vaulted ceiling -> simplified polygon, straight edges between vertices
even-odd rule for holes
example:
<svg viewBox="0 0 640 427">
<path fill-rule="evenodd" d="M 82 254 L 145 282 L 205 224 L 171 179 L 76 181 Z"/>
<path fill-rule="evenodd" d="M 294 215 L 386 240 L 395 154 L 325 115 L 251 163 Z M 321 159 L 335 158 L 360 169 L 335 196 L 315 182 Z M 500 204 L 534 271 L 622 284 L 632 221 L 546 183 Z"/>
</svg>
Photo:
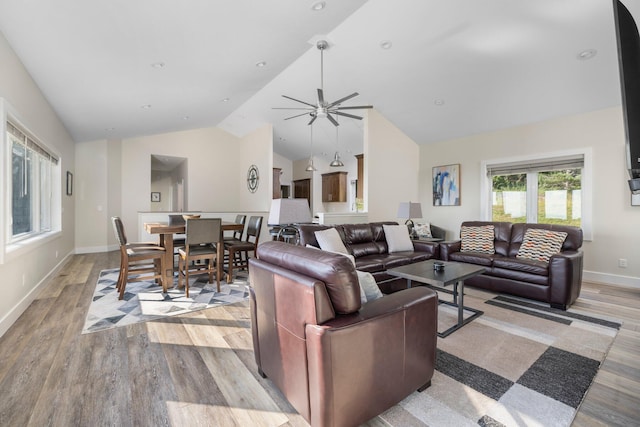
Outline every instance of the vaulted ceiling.
<svg viewBox="0 0 640 427">
<path fill-rule="evenodd" d="M 370 104 L 417 143 L 424 144 L 621 104 L 612 3 L 608 0 L 325 0 L 192 0 L 179 2 L 164 0 L 121 0 L 99 1 L 73 0 L 0 0 L 0 29 L 76 141 L 122 138 L 217 125 L 239 137 L 270 122 L 274 129 L 274 151 L 293 160 L 309 156 L 309 116 L 283 120 L 297 112 L 272 108 L 304 106 L 281 96 L 285 95 L 314 104 L 320 81 L 320 54 L 314 43 L 325 38 L 331 46 L 324 54 L 324 94 L 330 102 L 356 91 L 361 94 L 342 105 Z M 318 119 L 313 127 L 315 152 L 331 154 L 338 143 L 342 151 L 356 154 L 362 150 L 362 121 L 341 117 L 339 131 L 325 119 Z M 640 15 L 640 0 L 622 0 L 636 17 Z M 316 3 L 325 7 L 314 11 Z"/>
</svg>

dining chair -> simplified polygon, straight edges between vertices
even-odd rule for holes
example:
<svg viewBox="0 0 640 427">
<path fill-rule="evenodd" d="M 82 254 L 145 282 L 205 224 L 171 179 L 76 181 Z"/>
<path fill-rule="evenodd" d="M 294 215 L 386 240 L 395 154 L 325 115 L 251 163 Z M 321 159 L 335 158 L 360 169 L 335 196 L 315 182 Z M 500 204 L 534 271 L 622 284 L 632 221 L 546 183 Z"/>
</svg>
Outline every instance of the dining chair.
<svg viewBox="0 0 640 427">
<path fill-rule="evenodd" d="M 255 251 L 257 247 L 261 230 L 263 216 L 250 216 L 246 231 L 246 235 L 245 240 L 237 242 L 225 242 L 225 251 L 228 255 L 228 260 L 227 283 L 233 283 L 233 271 L 240 269 L 248 269 L 248 264 L 249 254 L 252 253 L 255 257 Z"/>
<path fill-rule="evenodd" d="M 236 215 L 235 224 L 240 224 L 244 225 L 242 230 L 233 230 L 233 234 L 230 236 L 225 236 L 224 238 L 224 242 L 230 242 L 234 241 L 239 242 L 242 240 L 243 232 L 244 232 L 244 227 L 246 220 L 246 215 L 240 215 L 242 214 Z"/>
<path fill-rule="evenodd" d="M 112 217 L 112 222 L 117 241 L 120 249 L 120 270 L 116 288 L 119 292 L 119 300 L 123 299 L 127 283 L 148 280 L 154 280 L 162 286 L 164 292 L 166 293 L 168 284 L 163 280 L 165 250 L 163 247 L 151 242 L 140 242 L 128 243 L 123 224 L 120 217 Z"/>
<path fill-rule="evenodd" d="M 198 219 L 186 219 L 185 246 L 178 249 L 179 258 L 178 263 L 178 287 L 182 288 L 184 279 L 186 297 L 189 297 L 189 276 L 197 274 L 209 274 L 209 279 L 208 283 L 212 283 L 216 267 L 217 244 L 221 244 L 222 237 L 221 222 L 221 218 L 198 218 Z M 220 292 L 220 283 L 216 279 L 217 291 Z M 204 260 L 204 264 L 199 264 L 194 261 Z"/>
</svg>

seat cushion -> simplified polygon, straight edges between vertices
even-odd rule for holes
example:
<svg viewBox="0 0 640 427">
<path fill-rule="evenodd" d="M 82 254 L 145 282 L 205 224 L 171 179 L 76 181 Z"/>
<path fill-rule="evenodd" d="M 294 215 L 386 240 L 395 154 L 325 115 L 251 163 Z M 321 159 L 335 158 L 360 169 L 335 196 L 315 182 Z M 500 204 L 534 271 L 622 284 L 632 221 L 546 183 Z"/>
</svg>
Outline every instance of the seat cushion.
<svg viewBox="0 0 640 427">
<path fill-rule="evenodd" d="M 449 261 L 464 262 L 484 266 L 491 266 L 493 262 L 493 255 L 477 252 L 454 252 L 449 255 Z"/>
<path fill-rule="evenodd" d="M 493 265 L 496 268 L 500 268 L 504 269 L 524 272 L 544 276 L 548 276 L 548 263 L 534 260 L 504 257 L 494 258 Z"/>
</svg>

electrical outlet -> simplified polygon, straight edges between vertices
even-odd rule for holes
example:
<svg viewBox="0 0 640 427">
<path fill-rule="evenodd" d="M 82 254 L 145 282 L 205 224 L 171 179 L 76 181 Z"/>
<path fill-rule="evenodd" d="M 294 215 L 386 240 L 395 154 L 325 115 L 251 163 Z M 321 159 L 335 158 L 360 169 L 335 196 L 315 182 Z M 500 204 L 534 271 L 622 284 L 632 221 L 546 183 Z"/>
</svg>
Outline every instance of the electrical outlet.
<svg viewBox="0 0 640 427">
<path fill-rule="evenodd" d="M 618 260 L 618 266 L 621 268 L 627 268 L 628 266 L 628 264 L 627 259 L 622 259 L 622 258 Z"/>
</svg>

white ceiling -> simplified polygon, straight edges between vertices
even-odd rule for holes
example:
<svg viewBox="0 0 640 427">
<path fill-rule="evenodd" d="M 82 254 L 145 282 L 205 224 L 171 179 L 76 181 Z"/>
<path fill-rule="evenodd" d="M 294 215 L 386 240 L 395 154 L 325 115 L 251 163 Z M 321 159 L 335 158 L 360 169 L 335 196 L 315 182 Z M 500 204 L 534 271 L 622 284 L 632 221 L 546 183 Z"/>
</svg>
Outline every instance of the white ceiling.
<svg viewBox="0 0 640 427">
<path fill-rule="evenodd" d="M 327 0 L 324 10 L 312 11 L 313 0 L 190 0 L 186 1 L 152 0 L 24 0 L 20 1 L 0 0 L 0 29 L 76 141 L 121 138 L 217 125 L 239 137 L 267 123 L 274 124 L 274 151 L 294 160 L 309 156 L 309 117 L 282 120 L 295 112 L 272 108 L 301 106 L 280 96 L 287 95 L 314 104 L 320 81 L 320 56 L 314 41 L 324 37 L 332 45 L 324 54 L 324 93 L 330 102 L 356 91 L 361 94 L 342 105 L 370 104 L 419 144 L 428 143 L 621 104 L 611 0 Z M 341 118 L 338 144 L 343 154 L 362 152 L 362 121 Z M 314 125 L 314 151 L 331 157 L 336 145 L 335 127 L 319 118 Z M 598 54 L 590 60 L 577 60 L 578 53 L 593 48 Z M 637 17 L 640 0 L 622 0 Z M 381 49 L 381 41 L 391 41 L 392 49 Z M 266 67 L 255 66 L 265 60 Z M 161 69 L 151 65 L 162 62 Z"/>
</svg>

